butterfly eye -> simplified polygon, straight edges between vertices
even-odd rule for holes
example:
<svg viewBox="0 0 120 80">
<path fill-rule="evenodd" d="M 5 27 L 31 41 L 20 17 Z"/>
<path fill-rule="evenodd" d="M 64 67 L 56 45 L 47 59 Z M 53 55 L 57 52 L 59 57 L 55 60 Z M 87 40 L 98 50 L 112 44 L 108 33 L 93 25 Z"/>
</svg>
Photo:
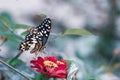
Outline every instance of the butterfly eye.
<svg viewBox="0 0 120 80">
<path fill-rule="evenodd" d="M 36 49 L 37 48 L 35 45 L 33 49 L 35 49 L 35 50 L 32 50 L 32 52 L 38 50 L 36 51 L 41 51 L 41 50 L 45 45 L 48 39 L 51 29 L 51 19 L 49 18 L 44 19 L 43 21 L 39 26 L 31 28 L 29 31 L 29 34 L 25 36 L 25 40 L 24 43 L 21 43 L 19 49 L 19 50 L 26 51 L 24 50 L 29 50 L 29 49 L 33 44 L 37 45 L 36 44 L 40 46 L 39 49 Z M 26 45 L 23 45 L 24 44 Z"/>
</svg>

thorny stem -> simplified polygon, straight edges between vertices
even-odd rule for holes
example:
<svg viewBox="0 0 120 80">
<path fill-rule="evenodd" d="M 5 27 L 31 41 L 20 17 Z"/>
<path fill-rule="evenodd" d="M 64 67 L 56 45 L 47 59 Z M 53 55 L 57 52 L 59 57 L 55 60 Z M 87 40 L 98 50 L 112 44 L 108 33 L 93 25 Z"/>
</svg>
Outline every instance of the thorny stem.
<svg viewBox="0 0 120 80">
<path fill-rule="evenodd" d="M 21 55 L 23 51 L 19 51 L 19 53 L 13 58 L 8 62 L 11 63 L 15 60 Z"/>
<path fill-rule="evenodd" d="M 8 67 L 22 76 L 27 80 L 33 80 L 31 79 L 23 74 L 23 73 L 20 72 L 16 69 L 8 64 L 2 60 L 0 58 L 0 63 L 1 63 Z"/>
</svg>

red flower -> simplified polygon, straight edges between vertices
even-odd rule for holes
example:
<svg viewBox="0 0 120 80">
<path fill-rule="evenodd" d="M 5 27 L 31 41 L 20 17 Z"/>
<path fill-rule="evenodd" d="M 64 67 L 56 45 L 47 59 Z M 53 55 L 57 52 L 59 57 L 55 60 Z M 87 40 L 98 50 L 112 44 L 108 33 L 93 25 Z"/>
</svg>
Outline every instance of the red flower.
<svg viewBox="0 0 120 80">
<path fill-rule="evenodd" d="M 49 76 L 47 77 L 60 78 L 66 78 L 67 76 L 67 64 L 65 60 L 57 60 L 56 57 L 52 56 L 48 56 L 50 57 L 41 58 L 43 57 L 38 57 L 37 59 L 31 60 L 30 64 L 31 62 L 31 65 L 32 63 L 31 68 L 36 68 L 36 71 L 43 74 Z"/>
</svg>

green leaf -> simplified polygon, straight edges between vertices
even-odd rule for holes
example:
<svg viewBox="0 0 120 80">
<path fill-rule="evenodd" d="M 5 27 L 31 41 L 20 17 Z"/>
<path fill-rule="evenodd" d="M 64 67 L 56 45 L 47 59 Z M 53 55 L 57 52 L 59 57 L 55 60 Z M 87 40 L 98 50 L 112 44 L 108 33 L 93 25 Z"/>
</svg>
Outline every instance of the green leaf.
<svg viewBox="0 0 120 80">
<path fill-rule="evenodd" d="M 46 15 L 42 13 L 38 15 L 42 18 L 45 18 L 46 16 Z"/>
<path fill-rule="evenodd" d="M 66 61 L 68 66 L 70 66 L 72 62 L 71 60 L 64 60 Z"/>
<path fill-rule="evenodd" d="M 12 50 L 17 50 L 18 48 L 19 42 L 23 41 L 24 39 L 21 37 L 17 35 L 13 34 L 8 34 L 6 35 L 7 39 L 6 45 Z"/>
<path fill-rule="evenodd" d="M 0 24 L 0 31 L 3 32 L 7 31 L 9 29 L 4 26 L 1 26 Z"/>
<path fill-rule="evenodd" d="M 8 39 L 9 40 L 17 42 L 20 40 L 25 40 L 23 38 L 17 35 L 10 33 L 9 34 L 5 34 L 5 35 Z"/>
<path fill-rule="evenodd" d="M 19 65 L 25 62 L 21 61 L 23 60 L 17 59 L 15 60 L 11 63 L 11 65 L 15 66 L 19 64 Z M 12 59 L 13 58 L 9 58 L 7 61 L 8 64 Z"/>
<path fill-rule="evenodd" d="M 41 74 L 37 74 L 35 78 L 35 80 L 42 80 L 43 75 Z"/>
<path fill-rule="evenodd" d="M 63 36 L 68 35 L 75 35 L 88 36 L 93 36 L 93 34 L 84 29 L 78 29 L 72 28 L 74 29 L 69 29 L 64 32 Z"/>
<path fill-rule="evenodd" d="M 9 12 L 4 11 L 0 13 L 0 16 L 2 16 L 6 18 L 7 18 L 7 19 L 11 26 L 14 22 L 15 23 L 12 16 Z"/>
<path fill-rule="evenodd" d="M 30 28 L 30 26 L 23 24 L 13 24 L 15 25 L 11 28 L 16 29 L 26 29 Z"/>
<path fill-rule="evenodd" d="M 36 73 L 36 76 L 34 80 L 49 80 L 50 78 L 46 75 L 38 73 L 37 75 Z"/>
<path fill-rule="evenodd" d="M 1 22 L 6 26 L 4 27 L 9 27 L 10 25 L 10 23 L 8 19 L 2 16 L 0 16 L 0 22 Z"/>
<path fill-rule="evenodd" d="M 30 32 L 27 31 L 25 31 L 21 33 L 21 35 L 25 35 L 24 36 L 28 34 Z"/>
</svg>

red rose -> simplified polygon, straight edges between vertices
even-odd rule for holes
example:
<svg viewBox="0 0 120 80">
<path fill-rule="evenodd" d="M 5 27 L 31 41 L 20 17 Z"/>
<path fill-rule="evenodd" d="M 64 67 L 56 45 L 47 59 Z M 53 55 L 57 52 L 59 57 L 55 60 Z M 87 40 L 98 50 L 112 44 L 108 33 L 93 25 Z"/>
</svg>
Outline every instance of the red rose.
<svg viewBox="0 0 120 80">
<path fill-rule="evenodd" d="M 60 78 L 66 78 L 67 76 L 67 68 L 68 68 L 67 64 L 65 60 L 57 60 L 57 58 L 53 56 L 48 56 L 50 57 L 44 57 L 46 58 L 39 57 L 36 59 L 30 61 L 31 65 L 32 63 L 31 68 L 36 68 L 36 71 L 40 73 L 49 76 L 47 77 Z"/>
</svg>

